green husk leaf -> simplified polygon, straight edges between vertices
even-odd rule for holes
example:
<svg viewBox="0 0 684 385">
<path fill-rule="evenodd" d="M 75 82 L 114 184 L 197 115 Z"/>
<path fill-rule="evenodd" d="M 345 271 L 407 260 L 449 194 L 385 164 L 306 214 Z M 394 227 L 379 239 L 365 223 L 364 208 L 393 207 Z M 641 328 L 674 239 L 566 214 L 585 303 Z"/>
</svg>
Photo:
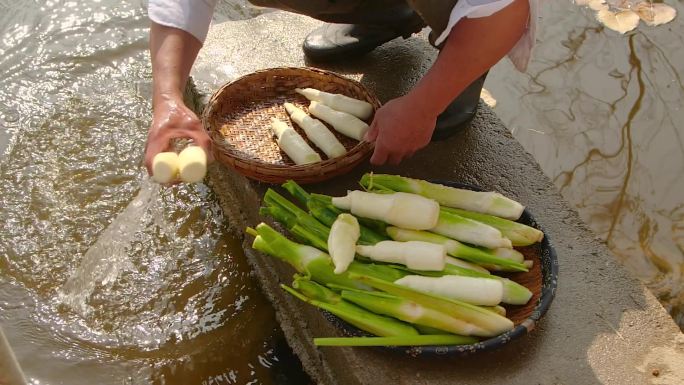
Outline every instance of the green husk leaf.
<svg viewBox="0 0 684 385">
<path fill-rule="evenodd" d="M 513 246 L 527 246 L 541 241 L 544 236 L 543 232 L 535 228 L 510 220 L 494 216 L 465 210 L 454 208 L 443 207 L 442 210 L 456 214 L 488 225 L 498 229 L 503 236 L 511 240 Z"/>
<path fill-rule="evenodd" d="M 379 290 L 407 299 L 458 318 L 477 326 L 487 331 L 489 336 L 497 335 L 513 328 L 513 322 L 506 318 L 486 309 L 460 301 L 424 293 L 396 284 L 371 277 L 350 273 L 349 278 L 355 280 Z"/>
<path fill-rule="evenodd" d="M 418 335 L 418 332 L 412 326 L 392 318 L 372 313 L 351 303 L 345 301 L 338 295 L 326 288 L 314 282 L 301 278 L 295 282 L 299 289 L 298 291 L 285 285 L 280 285 L 284 290 L 303 301 L 327 311 L 337 316 L 355 326 L 363 330 L 378 336 L 401 336 Z"/>
<path fill-rule="evenodd" d="M 446 346 L 451 345 L 463 345 L 472 344 L 478 342 L 477 338 L 450 334 L 436 335 L 401 336 L 393 337 L 342 337 L 320 338 L 314 338 L 314 344 L 317 346 L 423 346 L 442 345 Z"/>
</svg>

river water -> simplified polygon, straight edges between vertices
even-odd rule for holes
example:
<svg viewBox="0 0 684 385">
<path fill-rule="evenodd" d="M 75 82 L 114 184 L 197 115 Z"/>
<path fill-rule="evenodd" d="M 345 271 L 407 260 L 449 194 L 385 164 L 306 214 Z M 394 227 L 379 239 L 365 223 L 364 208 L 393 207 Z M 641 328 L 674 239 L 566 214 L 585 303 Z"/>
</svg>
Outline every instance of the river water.
<svg viewBox="0 0 684 385">
<path fill-rule="evenodd" d="M 258 289 L 238 244 L 228 235 L 227 222 L 210 191 L 203 184 L 162 189 L 146 181 L 140 164 L 150 113 L 150 79 L 145 4 L 140 1 L 0 1 L 0 208 L 0 322 L 32 384 L 302 384 L 308 382 L 279 332 L 272 310 Z M 682 19 L 665 26 L 639 29 L 625 36 L 604 30 L 589 12 L 567 1 L 555 1 L 545 10 L 539 47 L 527 75 L 515 73 L 505 61 L 490 73 L 487 86 L 499 103 L 495 109 L 580 213 L 632 271 L 644 279 L 681 321 L 684 232 L 682 112 Z M 215 21 L 252 17 L 263 12 L 240 1 L 220 4 Z"/>
<path fill-rule="evenodd" d="M 0 208 L 0 322 L 32 384 L 305 384 L 307 380 L 277 326 L 272 309 L 259 290 L 237 242 L 228 236 L 227 222 L 210 190 L 204 184 L 161 189 L 145 180 L 140 160 L 150 118 L 150 75 L 145 4 L 138 1 L 0 1 L 0 71 Z M 253 9 L 228 4 L 219 8 L 218 20 L 250 17 Z"/>
<path fill-rule="evenodd" d="M 526 74 L 517 73 L 506 59 L 490 72 L 485 86 L 497 101 L 494 109 L 514 135 L 537 160 L 565 197 L 633 275 L 639 277 L 656 295 L 683 329 L 684 325 L 684 86 L 684 1 L 664 1 L 678 11 L 678 16 L 670 23 L 652 27 L 642 23 L 634 30 L 623 35 L 606 28 L 596 20 L 595 12 L 586 7 L 580 7 L 568 0 L 545 1 L 536 49 Z M 607 0 L 609 4 L 635 8 L 638 0 Z"/>
</svg>

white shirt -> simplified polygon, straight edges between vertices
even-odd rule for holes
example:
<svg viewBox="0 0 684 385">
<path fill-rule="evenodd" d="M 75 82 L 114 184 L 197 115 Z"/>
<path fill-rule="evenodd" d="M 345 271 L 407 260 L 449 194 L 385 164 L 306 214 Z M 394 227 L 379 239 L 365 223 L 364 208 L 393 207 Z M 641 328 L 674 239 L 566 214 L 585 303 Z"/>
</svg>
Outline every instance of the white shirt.
<svg viewBox="0 0 684 385">
<path fill-rule="evenodd" d="M 149 0 L 148 13 L 151 20 L 158 24 L 187 31 L 200 41 L 205 42 L 214 9 L 218 0 Z M 509 5 L 514 0 L 459 0 L 452 10 L 447 27 L 437 39 L 435 44 L 440 45 L 448 36 L 453 27 L 463 18 L 478 18 L 490 16 Z M 524 71 L 531 55 L 536 27 L 537 10 L 538 0 L 530 0 L 530 19 L 525 33 L 508 55 L 518 70 Z"/>
<path fill-rule="evenodd" d="M 149 0 L 148 9 L 148 14 L 151 20 L 158 24 L 183 30 L 190 33 L 201 42 L 205 41 L 213 13 L 218 0 Z"/>
</svg>

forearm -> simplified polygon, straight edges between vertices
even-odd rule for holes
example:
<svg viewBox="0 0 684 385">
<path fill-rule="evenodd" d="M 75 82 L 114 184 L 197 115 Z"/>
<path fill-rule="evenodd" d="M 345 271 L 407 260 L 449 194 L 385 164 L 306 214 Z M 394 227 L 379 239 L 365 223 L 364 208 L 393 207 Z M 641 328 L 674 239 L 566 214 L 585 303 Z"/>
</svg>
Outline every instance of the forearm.
<svg viewBox="0 0 684 385">
<path fill-rule="evenodd" d="M 172 141 L 179 138 L 190 139 L 195 145 L 200 146 L 211 161 L 212 155 L 211 140 L 195 113 L 183 103 L 183 94 L 193 64 L 207 34 L 216 0 L 148 0 L 148 14 L 152 22 L 150 30 L 150 49 L 153 77 L 153 116 L 147 139 L 144 162 L 149 174 L 153 173 L 152 166 L 153 160 L 159 153 L 172 150 Z"/>
<path fill-rule="evenodd" d="M 199 51 L 203 44 L 189 33 L 180 29 L 163 26 L 153 22 L 150 33 L 150 48 L 153 76 L 153 107 L 164 101 L 181 102 L 184 89 L 188 79 L 190 71 Z"/>
<path fill-rule="evenodd" d="M 529 5 L 528 0 L 516 0 L 504 9 L 490 16 L 482 18 L 463 19 L 453 28 L 438 57 L 431 68 L 408 95 L 425 112 L 433 116 L 437 116 L 469 85 L 481 76 L 509 52 L 521 37 L 525 29 L 529 14 Z"/>
<path fill-rule="evenodd" d="M 211 141 L 195 113 L 185 106 L 183 102 L 183 92 L 191 69 L 202 43 L 191 34 L 183 30 L 171 27 L 167 27 L 153 22 L 150 34 L 150 48 L 153 73 L 153 117 L 146 145 L 144 162 L 151 176 L 153 172 L 152 167 L 154 157 L 162 152 L 171 150 L 171 140 L 178 138 L 189 138 L 197 145 L 203 148 L 211 160 Z"/>
</svg>

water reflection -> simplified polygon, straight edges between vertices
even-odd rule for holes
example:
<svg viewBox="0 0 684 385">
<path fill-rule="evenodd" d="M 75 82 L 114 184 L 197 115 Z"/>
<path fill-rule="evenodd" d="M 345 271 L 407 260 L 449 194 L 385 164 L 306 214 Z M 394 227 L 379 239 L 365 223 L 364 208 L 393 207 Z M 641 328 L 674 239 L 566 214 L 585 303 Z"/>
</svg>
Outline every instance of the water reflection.
<svg viewBox="0 0 684 385">
<path fill-rule="evenodd" d="M 605 26 L 610 29 L 621 33 L 625 33 L 633 30 L 642 22 L 650 26 L 657 26 L 671 22 L 676 16 L 676 9 L 669 5 L 665 4 L 661 1 L 643 0 L 575 0 L 576 5 L 585 6 L 595 11 L 595 16 L 598 21 Z"/>
<path fill-rule="evenodd" d="M 684 31 L 682 17 L 677 17 L 669 24 L 653 27 L 643 24 L 624 36 L 606 28 L 595 19 L 593 10 L 564 1 L 546 2 L 535 52 L 527 74 L 519 74 L 504 60 L 491 73 L 486 86 L 498 102 L 495 110 L 528 151 L 532 153 L 563 194 L 578 210 L 581 216 L 633 273 L 647 283 L 680 325 L 684 327 L 684 211 L 684 135 L 681 124 L 684 118 L 681 102 L 684 96 L 684 87 L 681 80 L 684 58 Z M 668 3 L 681 13 L 681 3 Z M 613 6 L 629 2 L 608 1 Z"/>
</svg>

